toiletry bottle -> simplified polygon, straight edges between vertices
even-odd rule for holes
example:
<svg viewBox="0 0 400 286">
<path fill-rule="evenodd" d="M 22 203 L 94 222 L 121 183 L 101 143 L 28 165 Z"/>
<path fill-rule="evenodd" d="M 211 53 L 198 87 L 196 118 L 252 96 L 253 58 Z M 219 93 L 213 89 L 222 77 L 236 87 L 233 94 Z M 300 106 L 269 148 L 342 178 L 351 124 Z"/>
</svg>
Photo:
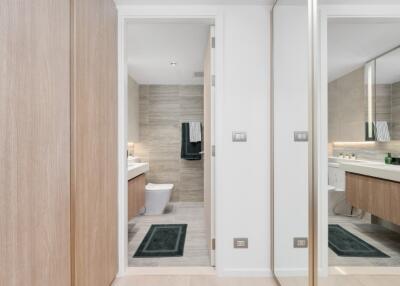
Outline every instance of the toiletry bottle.
<svg viewBox="0 0 400 286">
<path fill-rule="evenodd" d="M 387 157 L 385 157 L 385 164 L 391 164 L 392 162 L 392 157 L 390 152 L 389 154 L 388 152 Z"/>
</svg>

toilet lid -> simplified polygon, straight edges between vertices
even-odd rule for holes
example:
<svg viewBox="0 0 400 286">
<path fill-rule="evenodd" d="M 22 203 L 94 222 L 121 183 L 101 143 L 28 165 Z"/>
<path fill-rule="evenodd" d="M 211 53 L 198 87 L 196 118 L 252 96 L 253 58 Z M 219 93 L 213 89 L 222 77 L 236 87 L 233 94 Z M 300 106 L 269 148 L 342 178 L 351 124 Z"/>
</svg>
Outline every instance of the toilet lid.
<svg viewBox="0 0 400 286">
<path fill-rule="evenodd" d="M 172 184 L 158 184 L 148 183 L 146 186 L 146 190 L 154 191 L 161 190 L 169 190 L 173 189 L 174 185 Z"/>
</svg>

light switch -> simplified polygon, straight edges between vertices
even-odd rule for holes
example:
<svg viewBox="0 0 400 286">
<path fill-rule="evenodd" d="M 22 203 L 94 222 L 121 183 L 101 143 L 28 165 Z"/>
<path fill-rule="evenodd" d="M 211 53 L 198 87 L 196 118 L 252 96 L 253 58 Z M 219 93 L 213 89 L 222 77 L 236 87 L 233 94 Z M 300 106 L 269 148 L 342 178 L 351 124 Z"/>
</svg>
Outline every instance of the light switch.
<svg viewBox="0 0 400 286">
<path fill-rule="evenodd" d="M 294 237 L 293 244 L 294 248 L 307 248 L 308 246 L 308 238 L 304 237 L 296 237 L 295 239 Z"/>
<path fill-rule="evenodd" d="M 294 141 L 297 142 L 307 142 L 308 140 L 308 132 L 306 131 L 295 131 L 294 134 Z"/>
<path fill-rule="evenodd" d="M 233 132 L 232 133 L 232 141 L 235 142 L 247 142 L 247 133 L 242 131 L 235 131 Z"/>
<path fill-rule="evenodd" d="M 234 248 L 248 248 L 248 238 L 234 238 L 233 245 Z"/>
</svg>

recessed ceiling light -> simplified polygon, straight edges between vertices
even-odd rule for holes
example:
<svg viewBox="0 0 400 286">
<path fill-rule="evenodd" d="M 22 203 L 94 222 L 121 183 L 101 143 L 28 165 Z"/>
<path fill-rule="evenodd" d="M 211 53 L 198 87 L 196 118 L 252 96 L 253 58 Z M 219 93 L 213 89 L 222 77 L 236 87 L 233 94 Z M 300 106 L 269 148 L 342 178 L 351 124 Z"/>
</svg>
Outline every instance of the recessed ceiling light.
<svg viewBox="0 0 400 286">
<path fill-rule="evenodd" d="M 171 63 L 170 61 L 170 65 L 173 67 L 176 67 L 177 66 L 177 62 L 173 61 Z"/>
</svg>

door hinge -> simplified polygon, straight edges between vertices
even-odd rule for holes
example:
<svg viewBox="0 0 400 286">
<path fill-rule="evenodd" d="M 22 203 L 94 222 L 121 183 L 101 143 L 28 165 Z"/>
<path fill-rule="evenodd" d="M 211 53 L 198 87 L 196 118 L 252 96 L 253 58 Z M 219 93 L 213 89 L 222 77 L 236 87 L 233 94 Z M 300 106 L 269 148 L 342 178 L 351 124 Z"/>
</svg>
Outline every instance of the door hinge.
<svg viewBox="0 0 400 286">
<path fill-rule="evenodd" d="M 215 238 L 214 237 L 211 241 L 211 246 L 212 250 L 215 250 L 216 246 L 215 244 L 216 244 Z"/>
<path fill-rule="evenodd" d="M 215 87 L 215 83 L 216 79 L 215 80 L 215 75 L 212 75 L 212 86 Z"/>
<path fill-rule="evenodd" d="M 211 47 L 214 48 L 215 48 L 215 37 L 212 37 L 211 40 Z"/>
<path fill-rule="evenodd" d="M 212 145 L 212 156 L 215 157 L 215 145 Z"/>
</svg>

